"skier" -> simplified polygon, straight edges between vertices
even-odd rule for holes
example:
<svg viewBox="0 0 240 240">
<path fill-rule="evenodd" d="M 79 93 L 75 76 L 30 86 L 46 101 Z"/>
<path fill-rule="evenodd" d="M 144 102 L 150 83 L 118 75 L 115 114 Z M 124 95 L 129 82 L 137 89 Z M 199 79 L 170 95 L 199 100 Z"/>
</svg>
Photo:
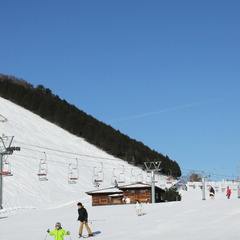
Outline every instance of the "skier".
<svg viewBox="0 0 240 240">
<path fill-rule="evenodd" d="M 136 200 L 136 204 L 135 205 L 136 211 L 138 216 L 143 216 L 144 212 L 143 214 L 143 209 L 142 204 L 138 201 L 140 200 Z"/>
<path fill-rule="evenodd" d="M 48 232 L 50 236 L 55 236 L 55 240 L 64 240 L 64 235 L 70 235 L 70 232 L 68 231 L 64 231 L 66 230 L 62 229 L 61 224 L 60 222 L 57 222 L 55 226 L 55 231 L 54 229 L 51 233 L 49 229 L 46 231 Z"/>
<path fill-rule="evenodd" d="M 88 232 L 88 236 L 90 237 L 93 236 L 93 235 L 90 228 L 89 227 L 87 222 L 88 220 L 88 215 L 87 211 L 82 204 L 83 203 L 78 202 L 77 207 L 78 205 L 78 221 L 80 221 L 79 236 L 79 238 L 82 237 L 82 232 L 84 224 Z"/>
<path fill-rule="evenodd" d="M 230 199 L 231 193 L 231 191 L 228 185 L 227 190 L 227 194 L 226 192 L 227 199 Z"/>
<path fill-rule="evenodd" d="M 209 191 L 210 191 L 210 195 L 209 193 L 211 199 L 214 199 L 215 192 L 213 187 L 211 185 Z"/>
</svg>

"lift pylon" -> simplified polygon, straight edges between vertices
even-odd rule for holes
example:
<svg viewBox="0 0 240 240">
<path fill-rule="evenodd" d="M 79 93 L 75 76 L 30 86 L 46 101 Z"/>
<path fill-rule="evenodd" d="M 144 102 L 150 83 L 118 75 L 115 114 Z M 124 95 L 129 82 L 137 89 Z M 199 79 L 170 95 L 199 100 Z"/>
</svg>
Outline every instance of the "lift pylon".
<svg viewBox="0 0 240 240">
<path fill-rule="evenodd" d="M 7 174 L 9 174 L 10 173 L 9 164 L 7 164 L 8 166 L 8 170 L 6 171 L 2 168 L 4 167 L 3 158 L 4 155 L 9 155 L 13 154 L 14 151 L 20 151 L 20 147 L 11 147 L 11 146 L 14 136 L 9 137 L 5 136 L 4 137 L 0 137 L 0 174 L 0 209 L 4 208 L 3 207 L 2 205 L 3 199 L 3 177 L 4 173 Z"/>
</svg>

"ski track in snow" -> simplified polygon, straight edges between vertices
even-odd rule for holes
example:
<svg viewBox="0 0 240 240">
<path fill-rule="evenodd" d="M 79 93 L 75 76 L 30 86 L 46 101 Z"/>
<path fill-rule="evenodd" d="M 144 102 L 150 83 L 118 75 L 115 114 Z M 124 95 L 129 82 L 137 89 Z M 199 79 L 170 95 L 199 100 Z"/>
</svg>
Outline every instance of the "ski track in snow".
<svg viewBox="0 0 240 240">
<path fill-rule="evenodd" d="M 143 204 L 146 215 L 137 217 L 134 205 L 126 205 L 91 207 L 91 198 L 85 192 L 95 189 L 92 184 L 93 168 L 100 169 L 103 162 L 104 180 L 100 187 L 110 187 L 114 168 L 116 168 L 115 174 L 119 174 L 122 170 L 122 165 L 125 165 L 126 184 L 130 183 L 131 171 L 133 167 L 118 159 L 110 161 L 113 157 L 88 143 L 83 139 L 75 136 L 34 114 L 0 97 L 0 114 L 9 121 L 0 122 L 0 135 L 15 136 L 12 146 L 20 146 L 21 150 L 8 157 L 8 161 L 11 162 L 13 177 L 4 177 L 3 200 L 4 209 L 0 211 L 0 240 L 11 240 L 22 239 L 26 240 L 39 239 L 55 239 L 47 235 L 46 231 L 49 227 L 53 231 L 56 222 L 60 221 L 64 229 L 71 232 L 71 236 L 65 236 L 65 240 L 78 239 L 77 202 L 81 201 L 89 212 L 89 225 L 92 231 L 102 231 L 94 238 L 108 240 L 133 239 L 144 240 L 148 239 L 193 240 L 238 239 L 240 234 L 239 226 L 240 220 L 240 201 L 237 197 L 236 185 L 232 183 L 211 183 L 214 187 L 218 187 L 230 185 L 232 189 L 232 195 L 230 200 L 226 200 L 225 191 L 216 192 L 215 200 L 211 200 L 206 191 L 206 201 L 202 201 L 202 191 L 198 186 L 194 189 L 188 186 L 188 191 L 181 191 L 182 202 L 175 202 L 151 204 Z M 65 153 L 68 152 L 82 154 L 77 156 L 79 163 L 79 179 L 76 184 L 68 184 L 68 165 L 76 163 L 76 155 Z M 44 157 L 46 151 L 48 167 L 48 181 L 40 182 L 37 175 L 40 159 Z M 142 171 L 138 168 L 134 167 L 133 173 L 138 174 Z M 49 149 L 65 151 L 57 153 Z M 85 228 L 83 234 L 87 234 Z"/>
</svg>

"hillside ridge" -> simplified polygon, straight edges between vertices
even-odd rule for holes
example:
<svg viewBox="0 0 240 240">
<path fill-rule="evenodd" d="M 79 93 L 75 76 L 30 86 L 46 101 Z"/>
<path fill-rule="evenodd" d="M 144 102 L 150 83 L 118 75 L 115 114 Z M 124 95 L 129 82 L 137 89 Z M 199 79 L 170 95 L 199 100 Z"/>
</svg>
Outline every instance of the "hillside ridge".
<svg viewBox="0 0 240 240">
<path fill-rule="evenodd" d="M 39 85 L 35 88 L 24 80 L 11 76 L 0 74 L 0 96 L 13 102 L 27 109 L 62 128 L 77 136 L 84 138 L 85 140 L 112 155 L 118 158 L 122 159 L 135 166 L 143 167 L 143 162 L 154 161 L 161 161 L 162 174 L 170 175 L 177 177 L 181 176 L 181 171 L 177 162 L 170 159 L 169 157 L 155 151 L 146 146 L 141 142 L 135 140 L 106 124 L 100 121 L 69 103 L 65 100 L 60 99 L 58 95 L 53 94 L 49 88 L 45 88 L 43 85 Z"/>
</svg>

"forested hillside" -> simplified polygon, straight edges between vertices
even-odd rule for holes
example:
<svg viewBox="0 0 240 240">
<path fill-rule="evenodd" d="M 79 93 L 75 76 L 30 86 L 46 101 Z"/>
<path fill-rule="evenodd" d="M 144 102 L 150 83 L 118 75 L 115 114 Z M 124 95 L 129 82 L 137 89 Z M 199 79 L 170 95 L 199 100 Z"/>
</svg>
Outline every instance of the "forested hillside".
<svg viewBox="0 0 240 240">
<path fill-rule="evenodd" d="M 0 74 L 0 96 L 13 102 L 37 114 L 48 121 L 52 122 L 73 134 L 83 138 L 90 143 L 102 149 L 108 153 L 124 160 L 134 165 L 143 166 L 143 162 L 150 161 L 161 161 L 162 173 L 176 177 L 181 176 L 181 171 L 179 166 L 176 161 L 172 161 L 169 157 L 150 149 L 141 142 L 134 140 L 102 122 L 101 122 L 70 104 L 64 100 L 60 99 L 58 95 L 54 95 L 50 89 L 38 84 L 36 88 L 22 79 L 18 79 L 14 77 Z"/>
</svg>

